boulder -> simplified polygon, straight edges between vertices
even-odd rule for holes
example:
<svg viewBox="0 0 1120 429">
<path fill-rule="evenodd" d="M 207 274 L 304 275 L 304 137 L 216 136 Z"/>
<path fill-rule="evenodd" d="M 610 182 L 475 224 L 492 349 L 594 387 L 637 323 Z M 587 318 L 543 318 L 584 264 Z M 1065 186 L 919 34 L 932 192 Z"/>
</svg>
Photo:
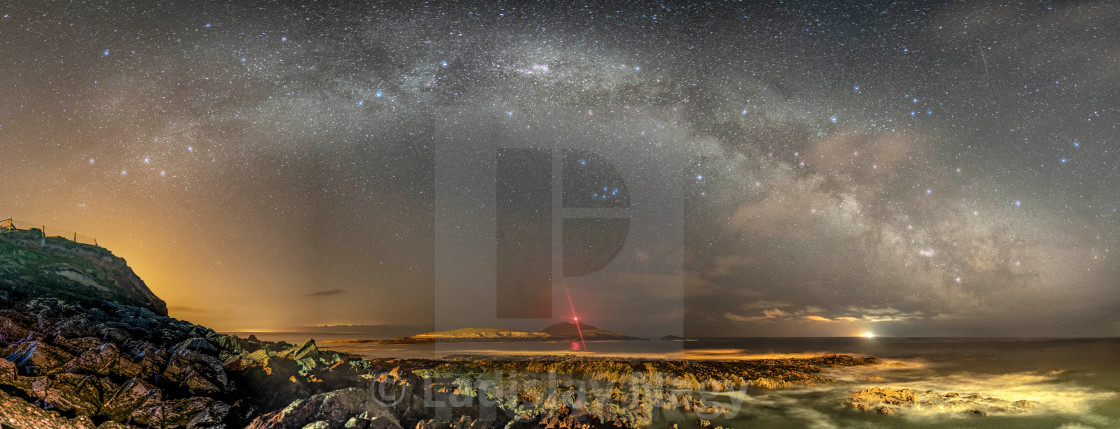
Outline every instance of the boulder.
<svg viewBox="0 0 1120 429">
<path fill-rule="evenodd" d="M 160 404 L 163 394 L 161 390 L 138 378 L 132 378 L 106 399 L 101 410 L 101 414 L 115 421 L 147 421 L 146 416 L 137 412 L 137 410 L 149 409 Z"/>
<path fill-rule="evenodd" d="M 232 387 L 230 382 L 221 363 L 215 356 L 207 355 L 192 351 L 184 350 L 173 355 L 162 375 L 169 381 L 182 385 L 192 395 L 211 395 L 230 391 Z"/>
<path fill-rule="evenodd" d="M 175 354 L 184 351 L 191 351 L 211 355 L 218 355 L 218 350 L 212 343 L 205 339 L 195 337 L 182 341 L 171 349 L 171 353 Z"/>
<path fill-rule="evenodd" d="M 0 358 L 0 384 L 9 385 L 14 383 L 18 375 L 18 370 L 16 364 L 6 359 Z"/>
<path fill-rule="evenodd" d="M 392 413 L 374 400 L 366 389 L 350 388 L 316 395 L 309 398 L 295 401 L 282 410 L 258 417 L 248 427 L 254 429 L 277 428 L 302 428 L 309 424 L 322 421 L 341 426 L 355 418 L 371 422 L 371 426 L 386 429 L 401 429 L 400 423 Z"/>
<path fill-rule="evenodd" d="M 132 414 L 140 417 L 132 419 L 134 422 L 151 427 L 175 428 L 180 427 L 220 427 L 231 409 L 229 405 L 215 399 L 206 397 L 192 397 L 184 399 L 146 403 Z"/>
<path fill-rule="evenodd" d="M 68 364 L 66 370 L 75 373 L 95 374 L 105 376 L 116 376 L 126 378 L 139 376 L 142 370 L 141 366 L 123 356 L 117 346 L 112 343 L 104 343 L 100 347 L 88 349 Z"/>
<path fill-rule="evenodd" d="M 10 346 L 0 353 L 5 358 L 11 361 L 24 370 L 26 374 L 37 375 L 48 375 L 58 373 L 64 370 L 64 365 L 74 359 L 73 355 L 57 347 L 42 341 L 27 341 Z"/>
<path fill-rule="evenodd" d="M 309 339 L 300 345 L 281 351 L 278 356 L 286 359 L 290 359 L 296 362 L 300 367 L 299 375 L 307 375 L 316 369 L 319 365 L 320 353 L 313 339 Z"/>
<path fill-rule="evenodd" d="M 35 394 L 50 408 L 55 408 L 82 416 L 96 416 L 99 412 L 105 397 L 119 388 L 108 379 L 69 373 L 62 373 L 50 379 L 42 379 L 33 386 Z"/>
<path fill-rule="evenodd" d="M 45 410 L 19 398 L 12 397 L 0 389 L 0 420 L 5 428 L 11 427 L 18 428 L 41 428 L 64 429 L 93 429 L 97 427 L 88 417 L 80 417 L 72 419 L 68 419 L 55 412 Z M 109 425 L 103 427 L 113 429 L 120 427 Z"/>
</svg>

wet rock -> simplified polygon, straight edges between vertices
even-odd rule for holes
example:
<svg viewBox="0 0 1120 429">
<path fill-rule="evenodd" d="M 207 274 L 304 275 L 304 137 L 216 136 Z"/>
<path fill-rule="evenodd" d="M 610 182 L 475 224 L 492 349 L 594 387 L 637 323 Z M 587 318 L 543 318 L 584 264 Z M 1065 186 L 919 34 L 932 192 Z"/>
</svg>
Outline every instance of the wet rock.
<svg viewBox="0 0 1120 429">
<path fill-rule="evenodd" d="M 12 362 L 6 359 L 0 358 L 0 384 L 11 384 L 15 381 L 18 374 L 17 366 Z"/>
<path fill-rule="evenodd" d="M 850 402 L 855 403 L 875 404 L 879 403 L 897 405 L 909 404 L 915 402 L 915 395 L 911 390 L 905 389 L 896 389 L 875 387 L 871 389 L 859 391 L 852 394 Z"/>
<path fill-rule="evenodd" d="M 136 410 L 147 409 L 157 406 L 162 400 L 162 391 L 141 379 L 133 378 L 123 385 L 106 400 L 101 410 L 101 414 L 115 421 L 147 421 L 143 414 L 137 414 Z"/>
<path fill-rule="evenodd" d="M 140 375 L 142 370 L 141 366 L 123 356 L 117 346 L 112 343 L 106 343 L 98 347 L 90 349 L 82 353 L 79 357 L 68 364 L 66 370 L 73 373 L 81 373 L 130 378 Z"/>
<path fill-rule="evenodd" d="M 193 397 L 184 399 L 147 403 L 132 414 L 137 417 L 132 421 L 151 427 L 215 427 L 220 426 L 232 407 L 222 402 L 209 397 Z"/>
<path fill-rule="evenodd" d="M 141 368 L 141 373 L 143 377 L 147 378 L 162 374 L 168 364 L 168 360 L 164 353 L 154 350 L 149 350 L 137 354 L 135 359 Z"/>
<path fill-rule="evenodd" d="M 911 409 L 936 410 L 941 413 L 960 413 L 980 417 L 996 414 L 1016 414 L 1029 412 L 1037 404 L 1026 400 L 1011 401 L 997 397 L 985 396 L 975 393 L 963 394 L 952 392 L 942 394 L 933 390 L 918 392 L 906 389 L 876 388 L 854 392 L 851 397 L 844 401 L 844 405 L 863 411 L 876 411 L 883 414 L 893 414 L 904 413 Z"/>
<path fill-rule="evenodd" d="M 87 350 L 102 347 L 100 346 L 104 343 L 95 337 L 80 337 L 74 338 L 72 337 L 60 336 L 52 343 L 69 350 L 70 352 L 77 353 Z"/>
<path fill-rule="evenodd" d="M 261 416 L 253 421 L 248 427 L 257 429 L 272 428 L 301 428 L 309 424 L 321 421 L 343 424 L 353 418 L 364 415 L 364 420 L 377 421 L 380 428 L 388 429 L 401 429 L 400 422 L 386 409 L 375 401 L 366 389 L 350 388 L 316 395 L 309 398 L 295 401 L 282 410 Z"/>
<path fill-rule="evenodd" d="M 96 416 L 99 412 L 104 398 L 109 394 L 116 391 L 118 387 L 107 378 L 101 378 L 68 373 L 62 373 L 50 379 L 42 379 L 33 386 L 35 392 L 47 407 L 75 413 L 82 416 Z"/>
<path fill-rule="evenodd" d="M 749 381 L 749 385 L 752 386 L 764 389 L 778 389 L 787 388 L 791 387 L 791 383 L 787 382 L 783 380 L 778 380 L 766 377 L 762 378 L 754 379 Z"/>
<path fill-rule="evenodd" d="M 1024 410 L 1030 410 L 1036 407 L 1037 403 L 1027 400 L 1020 400 L 1013 402 L 1012 406 Z"/>
<path fill-rule="evenodd" d="M 0 353 L 5 358 L 23 369 L 25 374 L 36 375 L 49 375 L 64 371 L 64 365 L 74 359 L 73 355 L 57 347 L 42 341 L 27 341 L 9 347 Z"/>
<path fill-rule="evenodd" d="M 218 355 L 218 349 L 206 339 L 196 337 L 182 341 L 171 349 L 171 354 L 176 354 L 183 351 L 191 351 L 205 354 L 214 355 Z"/>
<path fill-rule="evenodd" d="M 169 361 L 166 369 L 162 374 L 167 380 L 184 386 L 191 395 L 210 395 L 229 391 L 232 387 L 222 365 L 215 356 L 201 354 L 197 352 L 184 350 L 174 355 Z"/>
<path fill-rule="evenodd" d="M 82 417 L 71 419 L 63 417 L 57 413 L 46 410 L 18 398 L 12 397 L 0 389 L 0 420 L 4 427 L 25 428 L 81 429 L 91 429 L 98 427 L 87 417 Z M 105 425 L 104 428 L 115 429 L 121 425 Z"/>
<path fill-rule="evenodd" d="M 300 367 L 300 375 L 306 375 L 313 371 L 319 366 L 318 361 L 320 358 L 320 353 L 314 340 L 310 339 L 302 344 L 285 350 L 278 353 L 278 356 L 286 359 L 290 359 L 296 362 Z"/>
<path fill-rule="evenodd" d="M 21 314 L 15 313 L 17 314 L 11 314 L 11 317 L 7 314 L 0 315 L 0 343 L 10 342 L 25 338 L 29 335 L 29 331 L 24 327 L 22 323 L 17 320 L 13 320 L 12 317 L 19 318 Z M 11 312 L 9 310 L 4 313 Z"/>
</svg>

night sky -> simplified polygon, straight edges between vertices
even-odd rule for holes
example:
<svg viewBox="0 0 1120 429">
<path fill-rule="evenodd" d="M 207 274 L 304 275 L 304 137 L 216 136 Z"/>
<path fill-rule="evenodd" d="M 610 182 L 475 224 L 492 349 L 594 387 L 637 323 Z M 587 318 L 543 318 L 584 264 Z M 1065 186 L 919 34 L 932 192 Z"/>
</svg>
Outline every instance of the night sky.
<svg viewBox="0 0 1120 429">
<path fill-rule="evenodd" d="M 493 193 L 483 186 L 444 204 L 436 196 L 458 189 L 436 166 L 455 165 L 466 151 L 582 136 L 628 175 L 636 224 L 612 274 L 583 285 L 573 278 L 571 293 L 588 323 L 633 335 L 754 336 L 908 335 L 917 336 L 1120 336 L 1120 272 L 1113 256 L 1120 250 L 1120 7 L 1114 2 L 819 2 L 714 3 L 634 2 L 630 5 L 475 3 L 193 2 L 103 2 L 45 3 L 17 1 L 0 7 L 0 215 L 92 236 L 130 264 L 177 317 L 221 330 L 282 329 L 329 324 L 440 325 L 436 302 L 459 299 L 438 284 L 442 267 L 475 269 L 471 257 L 445 257 L 444 237 L 471 251 L 440 219 L 494 224 Z M 681 196 L 678 203 L 652 208 L 639 186 Z M 493 317 L 493 308 L 464 300 L 465 310 Z M 557 321 L 565 316 L 566 302 L 553 302 Z M 665 228 L 643 230 L 641 217 Z M 516 327 L 546 326 L 548 319 Z"/>
</svg>

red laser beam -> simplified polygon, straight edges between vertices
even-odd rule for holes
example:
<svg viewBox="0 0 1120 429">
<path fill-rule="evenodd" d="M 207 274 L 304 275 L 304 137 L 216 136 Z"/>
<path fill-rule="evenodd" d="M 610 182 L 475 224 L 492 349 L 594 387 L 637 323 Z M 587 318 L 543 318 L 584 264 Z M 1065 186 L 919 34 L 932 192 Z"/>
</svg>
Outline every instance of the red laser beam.
<svg viewBox="0 0 1120 429">
<path fill-rule="evenodd" d="M 573 303 L 571 299 L 570 294 L 566 285 L 565 286 L 565 293 L 569 302 L 570 307 L 572 312 L 572 317 L 575 324 L 580 337 L 582 347 L 584 351 L 587 351 L 586 345 L 579 322 L 578 316 L 576 314 Z"/>
</svg>

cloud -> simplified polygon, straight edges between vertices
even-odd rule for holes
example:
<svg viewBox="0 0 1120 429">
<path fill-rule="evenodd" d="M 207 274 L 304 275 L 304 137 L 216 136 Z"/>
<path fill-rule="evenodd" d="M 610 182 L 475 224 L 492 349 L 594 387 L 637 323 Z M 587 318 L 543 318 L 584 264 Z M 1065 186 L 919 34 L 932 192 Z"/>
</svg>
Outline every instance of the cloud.
<svg viewBox="0 0 1120 429">
<path fill-rule="evenodd" d="M 762 315 L 758 316 L 743 316 L 735 314 L 729 312 L 725 314 L 725 318 L 732 321 L 741 322 L 759 321 L 768 320 L 784 319 L 790 317 L 790 313 L 789 313 L 777 308 L 770 309 L 762 310 Z"/>
<path fill-rule="evenodd" d="M 787 320 L 797 320 L 828 323 L 837 322 L 869 322 L 873 323 L 886 322 L 899 322 L 926 318 L 924 313 L 920 311 L 905 312 L 893 307 L 866 307 L 849 306 L 840 311 L 829 314 L 829 310 L 816 306 L 808 306 L 801 309 L 787 311 L 776 307 L 787 307 L 791 304 L 780 301 L 767 301 L 763 300 L 744 306 L 749 310 L 763 308 L 760 315 L 741 315 L 729 312 L 725 314 L 725 319 L 737 322 L 749 322 Z M 760 307 L 760 303 L 765 305 Z"/>
<path fill-rule="evenodd" d="M 168 312 L 178 314 L 199 314 L 210 313 L 210 310 L 186 306 L 177 305 L 173 305 L 168 307 Z"/>
<path fill-rule="evenodd" d="M 308 297 L 325 297 L 337 295 L 347 292 L 342 289 L 332 289 L 330 290 L 326 290 L 309 293 L 303 296 Z"/>
<path fill-rule="evenodd" d="M 759 300 L 750 303 L 745 306 L 745 308 L 750 309 L 758 309 L 779 308 L 788 307 L 792 304 L 788 303 L 790 302 L 782 301 Z"/>
</svg>

